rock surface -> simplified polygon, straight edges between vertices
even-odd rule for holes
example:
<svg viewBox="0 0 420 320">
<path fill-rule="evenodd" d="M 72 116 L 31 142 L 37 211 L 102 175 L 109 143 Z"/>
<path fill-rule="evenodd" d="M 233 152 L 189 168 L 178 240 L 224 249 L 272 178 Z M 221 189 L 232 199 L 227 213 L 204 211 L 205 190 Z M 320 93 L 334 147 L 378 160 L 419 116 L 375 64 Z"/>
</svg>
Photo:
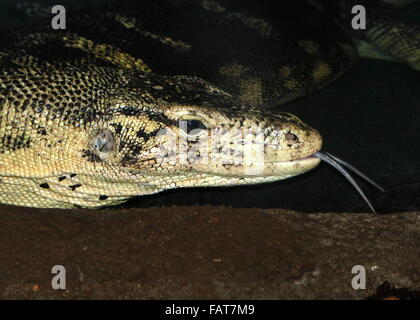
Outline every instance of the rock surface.
<svg viewBox="0 0 420 320">
<path fill-rule="evenodd" d="M 349 299 L 363 299 L 374 295 L 377 288 L 386 281 L 399 288 L 420 291 L 420 212 L 402 213 L 389 215 L 328 213 L 318 214 L 304 214 L 278 209 L 235 209 L 223 207 L 179 207 L 90 211 L 86 210 L 42 210 L 4 206 L 0 206 L 0 298 L 5 299 L 64 299 L 92 298 L 97 299 Z M 51 289 L 52 269 L 53 265 L 63 265 L 66 269 L 66 290 Z M 366 268 L 366 290 L 354 290 L 351 285 L 353 268 L 356 264 Z"/>
</svg>

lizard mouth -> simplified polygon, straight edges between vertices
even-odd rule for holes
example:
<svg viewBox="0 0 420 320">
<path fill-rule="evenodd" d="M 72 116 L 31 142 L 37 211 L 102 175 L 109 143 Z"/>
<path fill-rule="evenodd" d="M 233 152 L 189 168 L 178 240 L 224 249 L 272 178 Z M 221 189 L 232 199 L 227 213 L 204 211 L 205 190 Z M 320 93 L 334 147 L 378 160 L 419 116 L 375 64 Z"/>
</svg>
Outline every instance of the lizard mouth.
<svg viewBox="0 0 420 320">
<path fill-rule="evenodd" d="M 282 161 L 270 161 L 264 163 L 269 164 L 278 164 L 283 165 L 281 164 L 287 165 L 300 164 L 319 163 L 321 159 L 320 159 L 315 155 L 316 153 L 313 154 L 305 157 L 292 160 Z"/>
<path fill-rule="evenodd" d="M 288 162 L 294 163 L 299 162 L 312 161 L 316 159 L 320 159 L 314 155 L 317 153 L 314 154 L 303 158 L 287 161 Z"/>
<path fill-rule="evenodd" d="M 310 158 L 317 158 L 329 164 L 338 170 L 352 185 L 374 213 L 376 212 L 373 206 L 362 190 L 353 178 L 345 169 L 346 168 L 365 180 L 380 190 L 380 191 L 385 192 L 385 189 L 371 179 L 359 170 L 350 164 L 339 158 L 327 152 L 323 152 L 318 151 L 311 156 L 306 158 L 301 159 L 299 160 L 304 160 Z"/>
</svg>

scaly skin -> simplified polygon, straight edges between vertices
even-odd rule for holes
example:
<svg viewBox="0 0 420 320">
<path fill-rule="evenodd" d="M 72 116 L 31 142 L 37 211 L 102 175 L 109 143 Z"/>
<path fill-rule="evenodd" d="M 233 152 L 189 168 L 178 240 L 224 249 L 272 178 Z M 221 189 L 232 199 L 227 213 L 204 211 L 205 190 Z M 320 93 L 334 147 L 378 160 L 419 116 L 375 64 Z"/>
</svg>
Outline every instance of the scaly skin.
<svg viewBox="0 0 420 320">
<path fill-rule="evenodd" d="M 120 203 L 134 196 L 149 194 L 172 188 L 200 186 L 229 186 L 282 180 L 305 172 L 317 166 L 320 160 L 311 156 L 322 148 L 322 138 L 318 132 L 291 114 L 270 112 L 262 106 L 284 103 L 325 86 L 351 67 L 356 57 L 355 49 L 350 41 L 335 24 L 310 6 L 297 7 L 291 2 L 285 16 L 274 20 L 264 14 L 253 16 L 250 12 L 258 12 L 259 4 L 249 0 L 250 11 L 232 9 L 235 0 L 224 6 L 215 1 L 174 0 L 170 1 L 156 0 L 86 10 L 68 17 L 68 30 L 51 31 L 49 18 L 29 28 L 8 33 L 0 49 L 0 202 L 15 205 L 50 208 L 96 208 Z M 188 125 L 202 130 L 188 131 Z M 295 25 L 303 27 L 293 34 Z"/>
<path fill-rule="evenodd" d="M 133 196 L 155 193 L 168 188 L 199 186 L 219 186 L 257 183 L 284 179 L 304 172 L 316 166 L 320 160 L 313 158 L 291 162 L 309 156 L 320 149 L 322 140 L 318 132 L 304 124 L 294 116 L 287 114 L 273 114 L 252 108 L 242 109 L 231 96 L 205 82 L 195 78 L 176 79 L 135 71 L 94 68 L 86 70 L 49 71 L 25 69 L 24 76 L 17 70 L 3 75 L 2 79 L 13 79 L 19 95 L 24 95 L 32 88 L 40 88 L 45 81 L 47 86 L 39 98 L 47 97 L 43 109 L 38 101 L 35 108 L 30 107 L 31 100 L 25 110 L 22 105 L 16 106 L 5 97 L 1 119 L 0 137 L 4 137 L 0 156 L 1 188 L 0 201 L 6 203 L 38 207 L 97 207 L 119 203 Z M 179 120 L 198 119 L 207 127 L 208 139 L 200 139 L 196 142 L 182 131 Z M 76 108 L 60 110 L 60 106 L 72 103 L 71 92 L 76 90 L 83 92 L 83 98 L 74 102 L 82 104 Z M 201 151 L 201 158 L 186 155 L 192 150 Z M 254 166 L 264 160 L 264 166 L 256 172 Z M 237 139 L 248 139 L 249 143 L 242 145 Z M 162 91 L 167 93 L 165 100 L 158 97 Z M 62 82 L 59 86 L 53 85 L 58 78 Z M 47 108 L 48 102 L 56 106 L 52 109 Z M 237 132 L 232 128 L 251 129 Z M 67 87 L 64 96 L 59 92 Z M 247 150 L 251 145 L 256 151 Z M 221 104 L 228 109 L 218 108 Z M 240 134 L 240 137 L 227 135 Z"/>
</svg>

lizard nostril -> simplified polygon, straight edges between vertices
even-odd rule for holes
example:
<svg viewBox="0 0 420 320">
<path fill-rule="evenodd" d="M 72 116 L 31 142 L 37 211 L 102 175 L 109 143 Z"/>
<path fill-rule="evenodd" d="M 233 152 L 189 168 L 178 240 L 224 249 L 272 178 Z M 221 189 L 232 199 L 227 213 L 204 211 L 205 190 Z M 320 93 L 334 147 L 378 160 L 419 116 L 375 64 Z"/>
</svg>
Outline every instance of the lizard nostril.
<svg viewBox="0 0 420 320">
<path fill-rule="evenodd" d="M 289 132 L 285 134 L 285 138 L 289 146 L 291 146 L 293 144 L 299 143 L 299 137 L 296 135 L 292 133 Z"/>
</svg>

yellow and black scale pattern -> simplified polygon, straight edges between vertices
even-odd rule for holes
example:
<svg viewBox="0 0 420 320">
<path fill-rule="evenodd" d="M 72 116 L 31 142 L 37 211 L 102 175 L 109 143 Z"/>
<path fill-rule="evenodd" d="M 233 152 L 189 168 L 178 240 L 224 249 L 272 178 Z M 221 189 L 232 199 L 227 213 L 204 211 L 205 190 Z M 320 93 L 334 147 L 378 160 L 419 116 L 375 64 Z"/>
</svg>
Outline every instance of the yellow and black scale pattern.
<svg viewBox="0 0 420 320">
<path fill-rule="evenodd" d="M 67 11 L 67 30 L 52 30 L 50 19 L 41 20 L 30 26 L 4 34 L 0 47 L 0 202 L 22 206 L 67 208 L 80 207 L 94 208 L 120 203 L 131 197 L 177 187 L 234 185 L 256 183 L 284 179 L 310 169 L 317 164 L 270 168 L 259 176 L 247 176 L 240 165 L 200 165 L 189 162 L 171 161 L 163 163 L 157 162 L 156 149 L 168 141 L 168 136 L 158 134 L 162 129 L 170 128 L 181 136 L 179 121 L 198 121 L 204 129 L 225 130 L 232 128 L 263 128 L 271 140 L 266 145 L 277 145 L 273 150 L 264 150 L 268 163 L 289 161 L 304 158 L 319 150 L 323 141 L 317 132 L 292 115 L 284 113 L 271 113 L 264 107 L 281 104 L 321 88 L 338 77 L 352 66 L 357 55 L 351 40 L 316 1 L 301 2 L 287 1 L 277 13 L 266 9 L 269 1 L 163 0 L 138 1 L 122 1 L 76 12 Z M 232 157 L 237 151 L 233 145 L 226 153 Z"/>
</svg>

